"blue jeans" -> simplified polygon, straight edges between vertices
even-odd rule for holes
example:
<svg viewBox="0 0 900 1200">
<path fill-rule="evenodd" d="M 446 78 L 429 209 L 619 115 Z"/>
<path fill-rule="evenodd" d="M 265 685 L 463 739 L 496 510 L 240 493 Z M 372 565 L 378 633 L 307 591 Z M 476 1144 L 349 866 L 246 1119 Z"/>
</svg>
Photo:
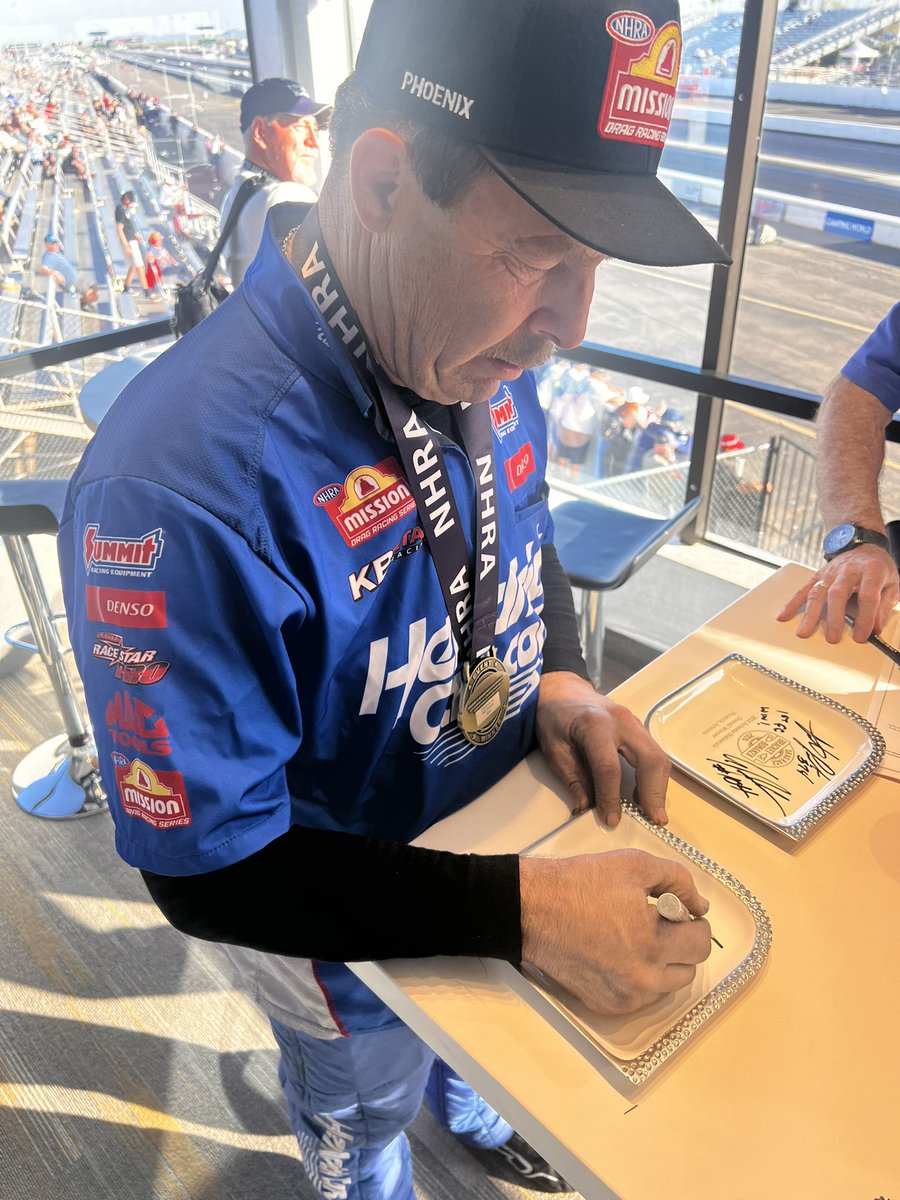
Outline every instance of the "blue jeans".
<svg viewBox="0 0 900 1200">
<path fill-rule="evenodd" d="M 330 1040 L 313 1038 L 274 1020 L 270 1022 L 281 1052 L 279 1076 L 286 1095 L 291 1125 L 298 1139 L 305 1170 L 322 1200 L 414 1200 L 409 1143 L 404 1131 L 416 1116 L 424 1096 L 439 1122 L 467 1144 L 488 1150 L 505 1143 L 513 1129 L 404 1025 Z"/>
</svg>

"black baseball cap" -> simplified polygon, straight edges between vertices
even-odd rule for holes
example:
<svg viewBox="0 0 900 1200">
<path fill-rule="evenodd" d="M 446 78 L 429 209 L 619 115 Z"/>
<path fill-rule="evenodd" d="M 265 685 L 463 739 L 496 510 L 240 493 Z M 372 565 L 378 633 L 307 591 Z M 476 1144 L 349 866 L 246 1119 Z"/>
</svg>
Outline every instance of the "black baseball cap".
<svg viewBox="0 0 900 1200">
<path fill-rule="evenodd" d="M 281 114 L 294 115 L 315 115 L 320 125 L 325 125 L 332 106 L 314 101 L 301 85 L 289 79 L 272 77 L 254 83 L 242 96 L 240 106 L 240 127 L 242 132 L 247 132 L 255 117 L 270 117 Z"/>
<path fill-rule="evenodd" d="M 356 66 L 357 82 L 370 100 L 410 119 L 476 145 L 495 171 L 528 202 L 565 233 L 596 250 L 627 261 L 662 266 L 731 261 L 721 246 L 658 179 L 656 172 L 670 122 L 683 44 L 677 0 L 420 0 L 373 0 Z"/>
</svg>

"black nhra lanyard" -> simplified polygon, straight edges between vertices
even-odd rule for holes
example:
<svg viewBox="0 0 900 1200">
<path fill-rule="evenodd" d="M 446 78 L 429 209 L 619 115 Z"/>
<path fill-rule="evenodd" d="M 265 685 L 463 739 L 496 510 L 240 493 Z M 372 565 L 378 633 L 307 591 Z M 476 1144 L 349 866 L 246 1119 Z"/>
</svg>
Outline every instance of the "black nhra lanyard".
<svg viewBox="0 0 900 1200">
<path fill-rule="evenodd" d="M 477 499 L 476 560 L 473 567 L 439 437 L 419 419 L 368 351 L 361 326 L 329 259 L 314 207 L 299 227 L 289 233 L 282 245 L 327 327 L 340 340 L 362 386 L 381 408 L 394 438 L 434 562 L 451 626 L 463 663 L 464 684 L 457 717 L 464 737 L 476 746 L 491 740 L 502 725 L 508 701 L 509 677 L 494 648 L 499 582 L 499 540 L 491 423 L 488 404 L 459 404 L 456 415 L 463 446 L 475 479 Z"/>
</svg>

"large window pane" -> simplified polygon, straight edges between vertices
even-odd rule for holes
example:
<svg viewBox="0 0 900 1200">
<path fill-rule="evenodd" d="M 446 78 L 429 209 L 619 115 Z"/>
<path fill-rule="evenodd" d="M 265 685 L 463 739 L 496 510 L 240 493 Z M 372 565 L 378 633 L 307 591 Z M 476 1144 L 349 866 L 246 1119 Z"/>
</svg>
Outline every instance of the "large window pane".
<svg viewBox="0 0 900 1200">
<path fill-rule="evenodd" d="M 242 27 L 227 31 L 203 13 L 168 2 L 151 17 L 92 16 L 90 9 L 68 10 L 53 22 L 44 7 L 27 18 L 20 5 L 15 35 L 41 42 L 68 37 L 81 38 L 80 46 L 25 46 L 16 40 L 0 51 L 0 355 L 170 314 L 174 287 L 201 270 L 218 231 L 218 206 L 230 177 L 243 157 L 238 118 L 239 99 L 251 78 Z M 121 200 L 131 192 L 127 218 Z"/>
<path fill-rule="evenodd" d="M 658 171 L 662 181 L 706 226 L 713 235 L 717 232 L 733 99 L 733 79 L 742 26 L 742 6 L 717 5 L 718 13 L 710 17 L 710 4 L 689 2 L 682 5 L 684 37 L 680 79 L 668 138 Z M 703 350 L 712 267 L 702 266 L 663 269 L 616 262 L 601 269 L 586 339 L 620 349 L 699 365 Z"/>
<path fill-rule="evenodd" d="M 762 142 L 753 201 L 753 225 L 744 270 L 732 365 L 734 373 L 775 384 L 819 392 L 900 295 L 900 130 L 897 117 L 900 91 L 888 86 L 895 76 L 896 5 L 819 6 L 790 4 L 779 15 L 773 51 Z"/>
<path fill-rule="evenodd" d="M 597 498 L 659 516 L 672 516 L 684 503 L 696 405 L 696 395 L 596 369 L 567 359 L 557 359 L 539 372 L 539 396 L 547 418 L 550 459 L 548 475 L 551 484 L 564 490 L 573 488 Z"/>
</svg>

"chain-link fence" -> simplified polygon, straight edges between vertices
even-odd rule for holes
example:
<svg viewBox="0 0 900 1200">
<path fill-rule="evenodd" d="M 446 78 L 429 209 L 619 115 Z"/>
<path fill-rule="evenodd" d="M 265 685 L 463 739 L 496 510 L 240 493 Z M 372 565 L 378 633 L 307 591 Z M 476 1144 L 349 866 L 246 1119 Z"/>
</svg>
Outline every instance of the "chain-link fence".
<svg viewBox="0 0 900 1200">
<path fill-rule="evenodd" d="M 781 434 L 760 445 L 717 454 L 707 534 L 740 547 L 751 547 L 771 556 L 815 566 L 820 561 L 823 524 L 818 512 L 814 452 Z M 673 516 L 685 503 L 688 467 L 684 461 L 670 465 L 640 470 L 604 478 L 581 481 L 580 489 L 606 502 L 661 517 Z M 566 477 L 563 472 L 555 472 L 562 482 Z"/>
</svg>

